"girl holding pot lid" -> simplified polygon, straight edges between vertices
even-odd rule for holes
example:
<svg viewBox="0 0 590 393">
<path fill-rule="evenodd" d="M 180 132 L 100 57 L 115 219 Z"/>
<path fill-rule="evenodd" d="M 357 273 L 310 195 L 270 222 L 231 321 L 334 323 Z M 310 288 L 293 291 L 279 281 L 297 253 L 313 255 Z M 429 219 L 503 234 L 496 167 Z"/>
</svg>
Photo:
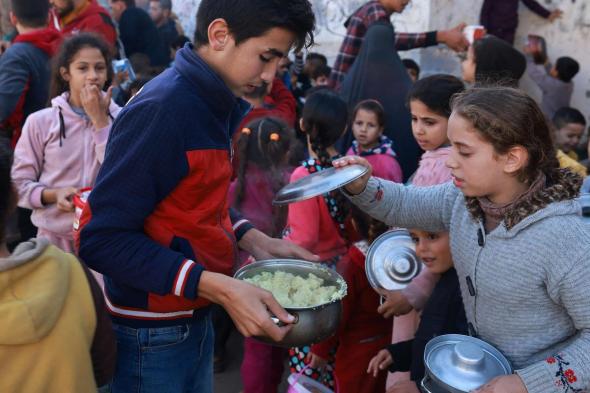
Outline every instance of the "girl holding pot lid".
<svg viewBox="0 0 590 393">
<path fill-rule="evenodd" d="M 446 164 L 452 169 L 453 183 L 423 188 L 407 187 L 365 176 L 345 186 L 352 202 L 387 224 L 436 232 L 449 230 L 451 249 L 461 288 L 470 333 L 498 348 L 514 366 L 515 374 L 497 378 L 480 388 L 480 392 L 546 393 L 559 391 L 580 392 L 590 388 L 590 290 L 587 285 L 590 280 L 590 230 L 579 215 L 580 205 L 574 199 L 578 195 L 582 178 L 566 169 L 559 169 L 549 128 L 538 105 L 522 91 L 505 87 L 472 88 L 454 98 L 447 133 L 453 149 Z M 367 164 L 361 157 L 346 157 L 334 163 L 337 168 L 351 164 Z"/>
<path fill-rule="evenodd" d="M 404 341 L 389 345 L 372 358 L 368 366 L 367 372 L 377 378 L 380 372 L 387 369 L 392 372 L 397 371 L 410 371 L 411 382 L 405 381 L 399 381 L 389 392 L 400 393 L 420 392 L 417 384 L 423 379 L 425 371 L 425 366 L 423 361 L 426 344 L 434 337 L 444 334 L 467 334 L 467 324 L 457 274 L 454 268 L 449 243 L 449 232 L 428 232 L 416 229 L 411 229 L 410 234 L 416 246 L 416 253 L 424 263 L 431 274 L 441 275 L 422 313 L 419 326 L 414 339 Z"/>
</svg>

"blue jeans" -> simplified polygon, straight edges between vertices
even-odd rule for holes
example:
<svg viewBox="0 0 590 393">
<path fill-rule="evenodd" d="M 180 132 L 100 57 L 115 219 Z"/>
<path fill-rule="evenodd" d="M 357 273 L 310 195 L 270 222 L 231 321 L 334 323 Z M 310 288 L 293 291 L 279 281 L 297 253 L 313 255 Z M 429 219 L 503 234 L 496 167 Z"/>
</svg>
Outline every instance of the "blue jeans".
<svg viewBox="0 0 590 393">
<path fill-rule="evenodd" d="M 190 324 L 169 327 L 155 328 L 141 328 L 137 329 L 118 324 L 112 324 L 117 338 L 118 351 L 115 375 L 111 385 L 111 393 L 213 393 L 213 329 L 209 312 L 206 315 Z"/>
</svg>

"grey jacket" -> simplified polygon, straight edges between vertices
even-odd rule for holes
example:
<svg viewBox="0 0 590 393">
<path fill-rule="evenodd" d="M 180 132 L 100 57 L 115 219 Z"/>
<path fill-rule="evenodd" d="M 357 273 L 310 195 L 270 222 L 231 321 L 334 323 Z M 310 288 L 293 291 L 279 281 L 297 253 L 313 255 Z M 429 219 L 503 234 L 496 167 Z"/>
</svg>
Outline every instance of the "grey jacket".
<svg viewBox="0 0 590 393">
<path fill-rule="evenodd" d="M 464 195 L 451 183 L 430 187 L 408 187 L 372 178 L 363 193 L 349 198 L 359 207 L 390 225 L 434 231 L 450 231 L 451 249 L 472 334 L 495 346 L 506 355 L 527 387 L 529 393 L 580 392 L 590 389 L 590 229 L 585 226 L 579 214 L 581 208 L 577 201 L 565 201 L 553 203 L 524 219 L 509 230 L 502 224 L 486 235 L 482 223 L 475 220 L 466 209 Z"/>
</svg>

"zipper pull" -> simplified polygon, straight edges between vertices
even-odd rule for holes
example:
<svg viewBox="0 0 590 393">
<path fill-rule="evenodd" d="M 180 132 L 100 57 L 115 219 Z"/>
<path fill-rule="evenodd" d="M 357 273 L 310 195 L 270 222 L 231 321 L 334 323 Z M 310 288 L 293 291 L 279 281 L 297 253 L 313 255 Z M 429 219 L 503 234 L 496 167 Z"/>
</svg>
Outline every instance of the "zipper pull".
<svg viewBox="0 0 590 393">
<path fill-rule="evenodd" d="M 480 229 L 479 227 L 477 235 L 478 237 L 478 244 L 480 247 L 484 247 L 485 243 L 485 239 L 483 231 L 480 226 Z"/>
</svg>

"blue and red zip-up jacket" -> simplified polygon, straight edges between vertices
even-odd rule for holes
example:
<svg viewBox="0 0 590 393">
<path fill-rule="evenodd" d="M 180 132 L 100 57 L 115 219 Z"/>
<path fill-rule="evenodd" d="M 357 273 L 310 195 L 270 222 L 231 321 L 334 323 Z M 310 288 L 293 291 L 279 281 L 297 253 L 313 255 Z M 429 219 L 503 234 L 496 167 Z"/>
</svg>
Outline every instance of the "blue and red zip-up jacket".
<svg viewBox="0 0 590 393">
<path fill-rule="evenodd" d="M 204 61 L 187 45 L 177 53 L 174 66 L 151 81 L 122 110 L 113 125 L 107 146 L 105 159 L 81 219 L 82 229 L 79 234 L 79 256 L 93 269 L 105 275 L 106 304 L 114 319 L 119 323 L 137 327 L 177 325 L 199 317 L 199 310 L 209 302 L 198 296 L 198 286 L 202 270 L 231 274 L 237 255 L 235 231 L 250 224 L 236 217 L 234 226 L 229 214 L 227 196 L 232 171 L 231 136 L 250 106 L 236 97 Z"/>
</svg>

